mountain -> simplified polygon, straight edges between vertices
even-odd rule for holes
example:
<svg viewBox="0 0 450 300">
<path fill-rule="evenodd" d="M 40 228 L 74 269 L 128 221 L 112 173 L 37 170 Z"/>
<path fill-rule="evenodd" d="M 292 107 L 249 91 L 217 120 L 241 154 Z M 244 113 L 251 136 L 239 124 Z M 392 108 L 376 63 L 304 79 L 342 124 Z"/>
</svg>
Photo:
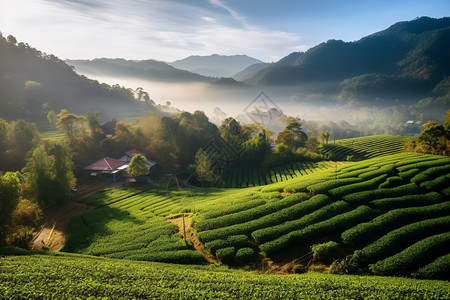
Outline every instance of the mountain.
<svg viewBox="0 0 450 300">
<path fill-rule="evenodd" d="M 411 21 L 399 22 L 382 31 L 373 34 L 354 42 L 344 42 L 340 40 L 330 40 L 310 49 L 304 53 L 292 53 L 278 62 L 258 72 L 245 82 L 259 86 L 311 86 L 325 82 L 333 87 L 334 92 L 346 97 L 367 97 L 372 98 L 383 97 L 411 99 L 412 95 L 416 100 L 431 94 L 439 84 L 447 83 L 450 72 L 450 17 L 438 19 L 422 17 Z"/>
<path fill-rule="evenodd" d="M 35 49 L 24 43 L 18 43 L 13 36 L 6 38 L 0 35 L 0 97 L 0 117 L 9 120 L 21 118 L 30 121 L 35 121 L 40 125 L 47 124 L 46 115 L 48 111 L 53 110 L 58 112 L 63 108 L 77 114 L 85 114 L 89 111 L 101 113 L 104 120 L 114 117 L 119 118 L 146 114 L 150 111 L 158 111 L 150 101 L 143 102 L 136 101 L 132 90 L 121 87 L 117 85 L 109 86 L 76 74 L 74 70 L 64 62 L 53 55 L 49 55 Z"/>
<path fill-rule="evenodd" d="M 209 56 L 190 56 L 184 59 L 175 61 L 168 64 L 179 69 L 187 70 L 191 72 L 211 77 L 231 77 L 237 73 L 252 65 L 263 62 L 257 59 L 252 58 L 245 55 L 238 55 L 226 56 L 214 54 Z"/>
<path fill-rule="evenodd" d="M 99 59 L 87 60 L 66 60 L 66 63 L 74 67 L 78 73 L 88 75 L 122 77 L 132 77 L 156 81 L 173 82 L 204 82 L 209 80 L 209 78 L 183 70 L 178 69 L 164 62 L 153 60 L 141 60 L 137 61 L 121 59 L 117 59 L 97 58 Z"/>
<path fill-rule="evenodd" d="M 258 63 L 256 64 L 250 65 L 250 66 L 239 72 L 232 77 L 234 79 L 238 81 L 243 81 L 252 78 L 255 74 L 271 65 L 269 64 L 271 63 Z"/>
</svg>

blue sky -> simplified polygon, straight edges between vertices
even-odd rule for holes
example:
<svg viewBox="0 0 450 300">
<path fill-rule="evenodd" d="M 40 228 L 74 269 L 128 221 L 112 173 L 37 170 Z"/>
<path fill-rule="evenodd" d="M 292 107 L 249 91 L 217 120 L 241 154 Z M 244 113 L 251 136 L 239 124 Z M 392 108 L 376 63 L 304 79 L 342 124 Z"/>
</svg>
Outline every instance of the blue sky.
<svg viewBox="0 0 450 300">
<path fill-rule="evenodd" d="M 245 54 L 266 61 L 275 61 L 294 51 L 303 51 L 329 39 L 341 39 L 345 41 L 353 41 L 386 28 L 396 22 L 410 20 L 420 16 L 441 17 L 450 16 L 450 0 L 381 0 L 377 1 L 365 0 L 297 0 L 278 1 L 272 0 L 194 0 L 190 1 L 170 0 L 0 0 L 0 31 L 5 35 L 13 34 L 19 40 L 47 53 L 52 53 L 63 59 L 70 58 L 90 59 L 98 57 L 121 57 L 129 59 L 153 59 L 171 61 L 193 55 L 209 55 L 215 53 L 224 55 Z"/>
</svg>

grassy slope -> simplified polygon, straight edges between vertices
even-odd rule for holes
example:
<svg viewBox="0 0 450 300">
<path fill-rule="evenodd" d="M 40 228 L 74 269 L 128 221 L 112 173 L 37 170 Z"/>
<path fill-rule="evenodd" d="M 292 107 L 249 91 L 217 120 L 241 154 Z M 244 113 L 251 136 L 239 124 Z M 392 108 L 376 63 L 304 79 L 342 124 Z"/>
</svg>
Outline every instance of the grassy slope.
<svg viewBox="0 0 450 300">
<path fill-rule="evenodd" d="M 351 276 L 319 274 L 310 274 L 286 276 L 282 275 L 263 275 L 215 266 L 189 266 L 148 262 L 138 262 L 67 254 L 61 255 L 37 253 L 33 254 L 24 253 L 20 256 L 13 255 L 2 257 L 0 248 L 0 299 L 23 299 L 28 298 L 51 299 L 86 298 L 90 297 L 176 299 L 339 299 L 450 299 L 450 286 L 448 282 L 419 280 L 400 278 Z"/>
</svg>

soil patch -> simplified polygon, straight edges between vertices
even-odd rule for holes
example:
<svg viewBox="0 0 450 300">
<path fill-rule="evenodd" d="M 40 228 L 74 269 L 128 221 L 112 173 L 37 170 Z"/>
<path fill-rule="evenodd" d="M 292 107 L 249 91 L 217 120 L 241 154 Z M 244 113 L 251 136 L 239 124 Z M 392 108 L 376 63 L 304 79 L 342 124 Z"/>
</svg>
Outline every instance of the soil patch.
<svg viewBox="0 0 450 300">
<path fill-rule="evenodd" d="M 191 242 L 195 250 L 203 254 L 204 257 L 207 262 L 212 264 L 215 263 L 219 263 L 219 261 L 212 255 L 209 252 L 204 246 L 198 239 L 194 233 L 194 229 L 191 225 L 192 215 L 184 215 L 184 226 L 183 223 L 183 216 L 173 218 L 169 216 L 167 220 L 174 224 L 178 226 L 178 233 L 182 235 L 185 239 Z"/>
</svg>

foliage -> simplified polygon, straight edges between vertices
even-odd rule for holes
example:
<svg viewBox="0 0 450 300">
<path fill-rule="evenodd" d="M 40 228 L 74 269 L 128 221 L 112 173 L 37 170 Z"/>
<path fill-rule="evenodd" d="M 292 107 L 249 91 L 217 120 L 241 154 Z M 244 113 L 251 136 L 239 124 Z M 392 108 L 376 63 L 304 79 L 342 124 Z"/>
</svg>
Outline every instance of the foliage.
<svg viewBox="0 0 450 300">
<path fill-rule="evenodd" d="M 212 164 L 211 160 L 206 152 L 201 148 L 200 147 L 195 156 L 195 171 L 198 177 L 202 184 L 206 181 L 206 182 L 210 182 L 214 181 L 216 176 L 215 175 L 212 169 L 211 164 Z"/>
<path fill-rule="evenodd" d="M 291 151 L 295 151 L 298 147 L 305 147 L 306 143 L 308 139 L 307 135 L 302 131 L 302 124 L 300 120 L 296 118 L 288 118 L 287 122 L 287 126 L 285 127 L 283 131 L 279 132 L 275 140 L 276 144 L 283 144 L 287 146 Z"/>
<path fill-rule="evenodd" d="M 28 160 L 24 169 L 24 173 L 27 179 L 28 185 L 28 189 L 33 192 L 40 204 L 47 207 L 64 202 L 70 197 L 71 189 L 75 184 L 76 180 L 73 171 L 72 153 L 68 145 L 56 141 L 52 141 L 45 146 L 41 145 L 36 148 Z"/>
<path fill-rule="evenodd" d="M 148 168 L 145 164 L 146 160 L 146 158 L 139 154 L 137 155 L 136 155 L 132 158 L 128 167 L 128 173 L 133 176 L 141 176 L 147 174 L 149 169 Z"/>
<path fill-rule="evenodd" d="M 75 255 L 42 252 L 32 253 L 15 251 L 16 255 L 3 257 L 0 271 L 2 278 L 0 286 L 0 294 L 7 298 L 73 298 L 106 297 L 115 298 L 200 299 L 294 299 L 302 298 L 309 299 L 366 299 L 370 298 L 389 299 L 399 295 L 406 299 L 448 299 L 449 290 L 448 281 L 426 281 L 403 278 L 394 278 L 373 276 L 369 279 L 354 275 L 342 276 L 326 274 L 306 274 L 299 276 L 273 275 L 264 275 L 212 266 L 187 266 L 108 259 Z"/>
<path fill-rule="evenodd" d="M 312 246 L 311 245 L 311 249 L 314 253 L 317 259 L 324 260 L 331 258 L 335 256 L 339 248 L 339 244 L 333 241 L 330 241 L 326 243 L 316 244 Z"/>
<path fill-rule="evenodd" d="M 12 213 L 18 204 L 20 197 L 20 182 L 18 177 L 16 173 L 10 172 L 4 173 L 4 175 L 0 173 L 0 245 L 4 245 L 5 231 L 5 226 L 10 222 Z"/>
</svg>

